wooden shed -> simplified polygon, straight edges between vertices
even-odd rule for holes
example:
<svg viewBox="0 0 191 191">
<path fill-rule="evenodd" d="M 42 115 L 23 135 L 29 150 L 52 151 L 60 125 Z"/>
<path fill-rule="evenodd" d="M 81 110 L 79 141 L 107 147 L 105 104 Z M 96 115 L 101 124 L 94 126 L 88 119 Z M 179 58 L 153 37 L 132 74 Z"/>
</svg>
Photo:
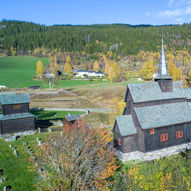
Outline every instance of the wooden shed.
<svg viewBox="0 0 191 191">
<path fill-rule="evenodd" d="M 78 115 L 68 113 L 68 115 L 66 115 L 63 119 L 63 123 L 64 127 L 72 127 L 73 125 L 77 125 L 78 123 L 78 119 L 81 117 Z"/>
<path fill-rule="evenodd" d="M 1 113 L 0 116 L 0 134 L 3 134 L 20 132 L 32 130 L 34 130 L 34 125 L 35 119 L 34 115 L 30 114 L 29 111 L 29 106 L 30 98 L 28 94 L 8 93 L 1 93 L 0 96 Z"/>
</svg>

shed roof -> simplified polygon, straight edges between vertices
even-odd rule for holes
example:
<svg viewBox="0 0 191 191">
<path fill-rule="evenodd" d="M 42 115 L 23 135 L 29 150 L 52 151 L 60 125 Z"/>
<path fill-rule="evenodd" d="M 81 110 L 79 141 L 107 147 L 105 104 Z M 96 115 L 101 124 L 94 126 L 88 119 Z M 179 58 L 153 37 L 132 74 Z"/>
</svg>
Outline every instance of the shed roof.
<svg viewBox="0 0 191 191">
<path fill-rule="evenodd" d="M 31 102 L 30 101 L 30 99 L 29 94 L 0 94 L 0 103 L 1 105 L 12 104 L 27 103 Z"/>
<path fill-rule="evenodd" d="M 144 107 L 138 108 L 134 108 L 136 114 L 142 128 L 142 129 L 146 129 L 159 127 L 172 125 L 174 124 L 178 124 L 191 121 L 191 108 L 187 102 L 179 102 L 181 103 L 176 103 L 159 105 Z"/>
<path fill-rule="evenodd" d="M 79 115 L 71 114 L 69 114 L 64 117 L 68 120 L 66 121 L 72 122 L 70 121 L 74 121 L 78 119 L 79 119 Z"/>
<path fill-rule="evenodd" d="M 117 116 L 116 119 L 117 124 L 121 135 L 122 136 L 132 135 L 137 133 L 135 128 L 134 123 L 132 119 L 132 116 L 130 115 L 123 115 L 121 116 Z"/>
<path fill-rule="evenodd" d="M 26 118 L 33 117 L 35 116 L 30 113 L 18 113 L 16 114 L 5 115 L 1 114 L 0 117 L 0 121 L 4 120 L 8 120 L 22 118 Z"/>
<path fill-rule="evenodd" d="M 158 83 L 159 82 L 154 82 L 150 83 L 146 83 L 132 84 L 128 84 L 128 87 L 131 93 L 133 100 L 134 103 L 150 101 L 159 100 L 169 99 L 178 98 L 186 98 L 186 96 L 182 87 L 181 82 L 179 82 L 173 83 L 173 92 L 162 92 Z"/>
</svg>

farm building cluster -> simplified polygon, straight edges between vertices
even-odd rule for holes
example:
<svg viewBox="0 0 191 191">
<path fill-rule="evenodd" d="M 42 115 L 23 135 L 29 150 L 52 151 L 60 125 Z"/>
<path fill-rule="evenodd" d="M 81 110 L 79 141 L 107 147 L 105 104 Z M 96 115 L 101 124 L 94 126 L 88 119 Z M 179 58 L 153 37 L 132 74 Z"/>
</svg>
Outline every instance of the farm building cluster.
<svg viewBox="0 0 191 191">
<path fill-rule="evenodd" d="M 155 77 L 154 82 L 150 83 L 130 84 L 127 85 L 127 90 L 125 96 L 126 105 L 122 116 L 117 116 L 115 121 L 113 130 L 114 136 L 114 142 L 118 152 L 119 156 L 124 161 L 132 159 L 141 159 L 145 157 L 152 159 L 152 152 L 156 150 L 155 155 L 158 154 L 158 158 L 165 154 L 164 149 L 169 148 L 180 149 L 175 146 L 184 145 L 183 149 L 191 148 L 191 89 L 186 89 L 182 87 L 181 82 L 173 82 L 172 78 L 169 73 L 164 51 L 163 42 L 162 43 L 161 56 L 159 66 L 158 73 Z"/>
</svg>

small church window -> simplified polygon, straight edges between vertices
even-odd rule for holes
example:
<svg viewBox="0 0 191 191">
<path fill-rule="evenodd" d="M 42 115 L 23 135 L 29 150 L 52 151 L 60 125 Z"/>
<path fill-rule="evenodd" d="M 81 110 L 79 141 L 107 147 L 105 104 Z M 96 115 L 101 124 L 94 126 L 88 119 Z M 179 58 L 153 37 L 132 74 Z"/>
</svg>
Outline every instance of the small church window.
<svg viewBox="0 0 191 191">
<path fill-rule="evenodd" d="M 182 138 L 183 136 L 183 131 L 176 131 L 176 138 Z"/>
<path fill-rule="evenodd" d="M 16 105 L 12 105 L 12 109 L 15 110 L 22 108 L 21 107 L 21 105 L 19 104 L 14 104 Z"/>
<path fill-rule="evenodd" d="M 150 134 L 154 134 L 154 129 L 150 129 Z"/>
<path fill-rule="evenodd" d="M 121 145 L 121 141 L 122 140 L 118 139 L 118 145 Z"/>
<path fill-rule="evenodd" d="M 169 140 L 168 139 L 168 134 L 161 134 L 160 136 L 160 140 L 161 142 Z"/>
</svg>

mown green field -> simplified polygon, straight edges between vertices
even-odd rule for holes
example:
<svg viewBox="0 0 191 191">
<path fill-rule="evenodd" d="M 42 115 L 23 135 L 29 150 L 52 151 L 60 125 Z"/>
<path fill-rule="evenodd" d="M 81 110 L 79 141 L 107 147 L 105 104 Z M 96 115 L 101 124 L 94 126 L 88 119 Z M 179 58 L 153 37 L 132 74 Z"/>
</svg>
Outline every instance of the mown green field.
<svg viewBox="0 0 191 191">
<path fill-rule="evenodd" d="M 34 115 L 40 120 L 62 120 L 64 116 L 68 115 L 68 113 L 73 114 L 79 115 L 84 113 L 85 112 L 75 111 L 47 111 L 41 110 L 43 111 L 39 110 L 31 110 L 30 112 Z"/>
<path fill-rule="evenodd" d="M 47 58 L 41 58 L 30 56 L 12 56 L 8 57 L 0 58 L 0 85 L 4 85 L 8 87 L 9 88 L 26 88 L 30 86 L 39 86 L 42 88 L 48 88 L 48 82 L 38 81 L 33 79 L 36 75 L 36 64 L 38 60 L 41 60 L 44 66 L 49 63 Z M 54 86 L 55 88 L 74 87 L 84 85 L 102 83 L 104 82 L 99 81 L 79 80 L 61 80 L 57 82 L 56 81 Z"/>
<path fill-rule="evenodd" d="M 36 63 L 39 59 L 40 60 L 43 62 L 43 66 L 44 65 L 48 64 L 48 60 L 45 58 L 39 58 L 28 56 L 16 56 L 14 57 L 8 57 L 0 58 L 0 85 L 4 85 L 8 87 L 9 88 L 22 88 L 30 86 L 37 86 L 39 85 L 45 87 L 43 86 L 47 86 L 40 81 L 37 81 L 33 80 L 33 78 L 36 74 Z"/>
</svg>

